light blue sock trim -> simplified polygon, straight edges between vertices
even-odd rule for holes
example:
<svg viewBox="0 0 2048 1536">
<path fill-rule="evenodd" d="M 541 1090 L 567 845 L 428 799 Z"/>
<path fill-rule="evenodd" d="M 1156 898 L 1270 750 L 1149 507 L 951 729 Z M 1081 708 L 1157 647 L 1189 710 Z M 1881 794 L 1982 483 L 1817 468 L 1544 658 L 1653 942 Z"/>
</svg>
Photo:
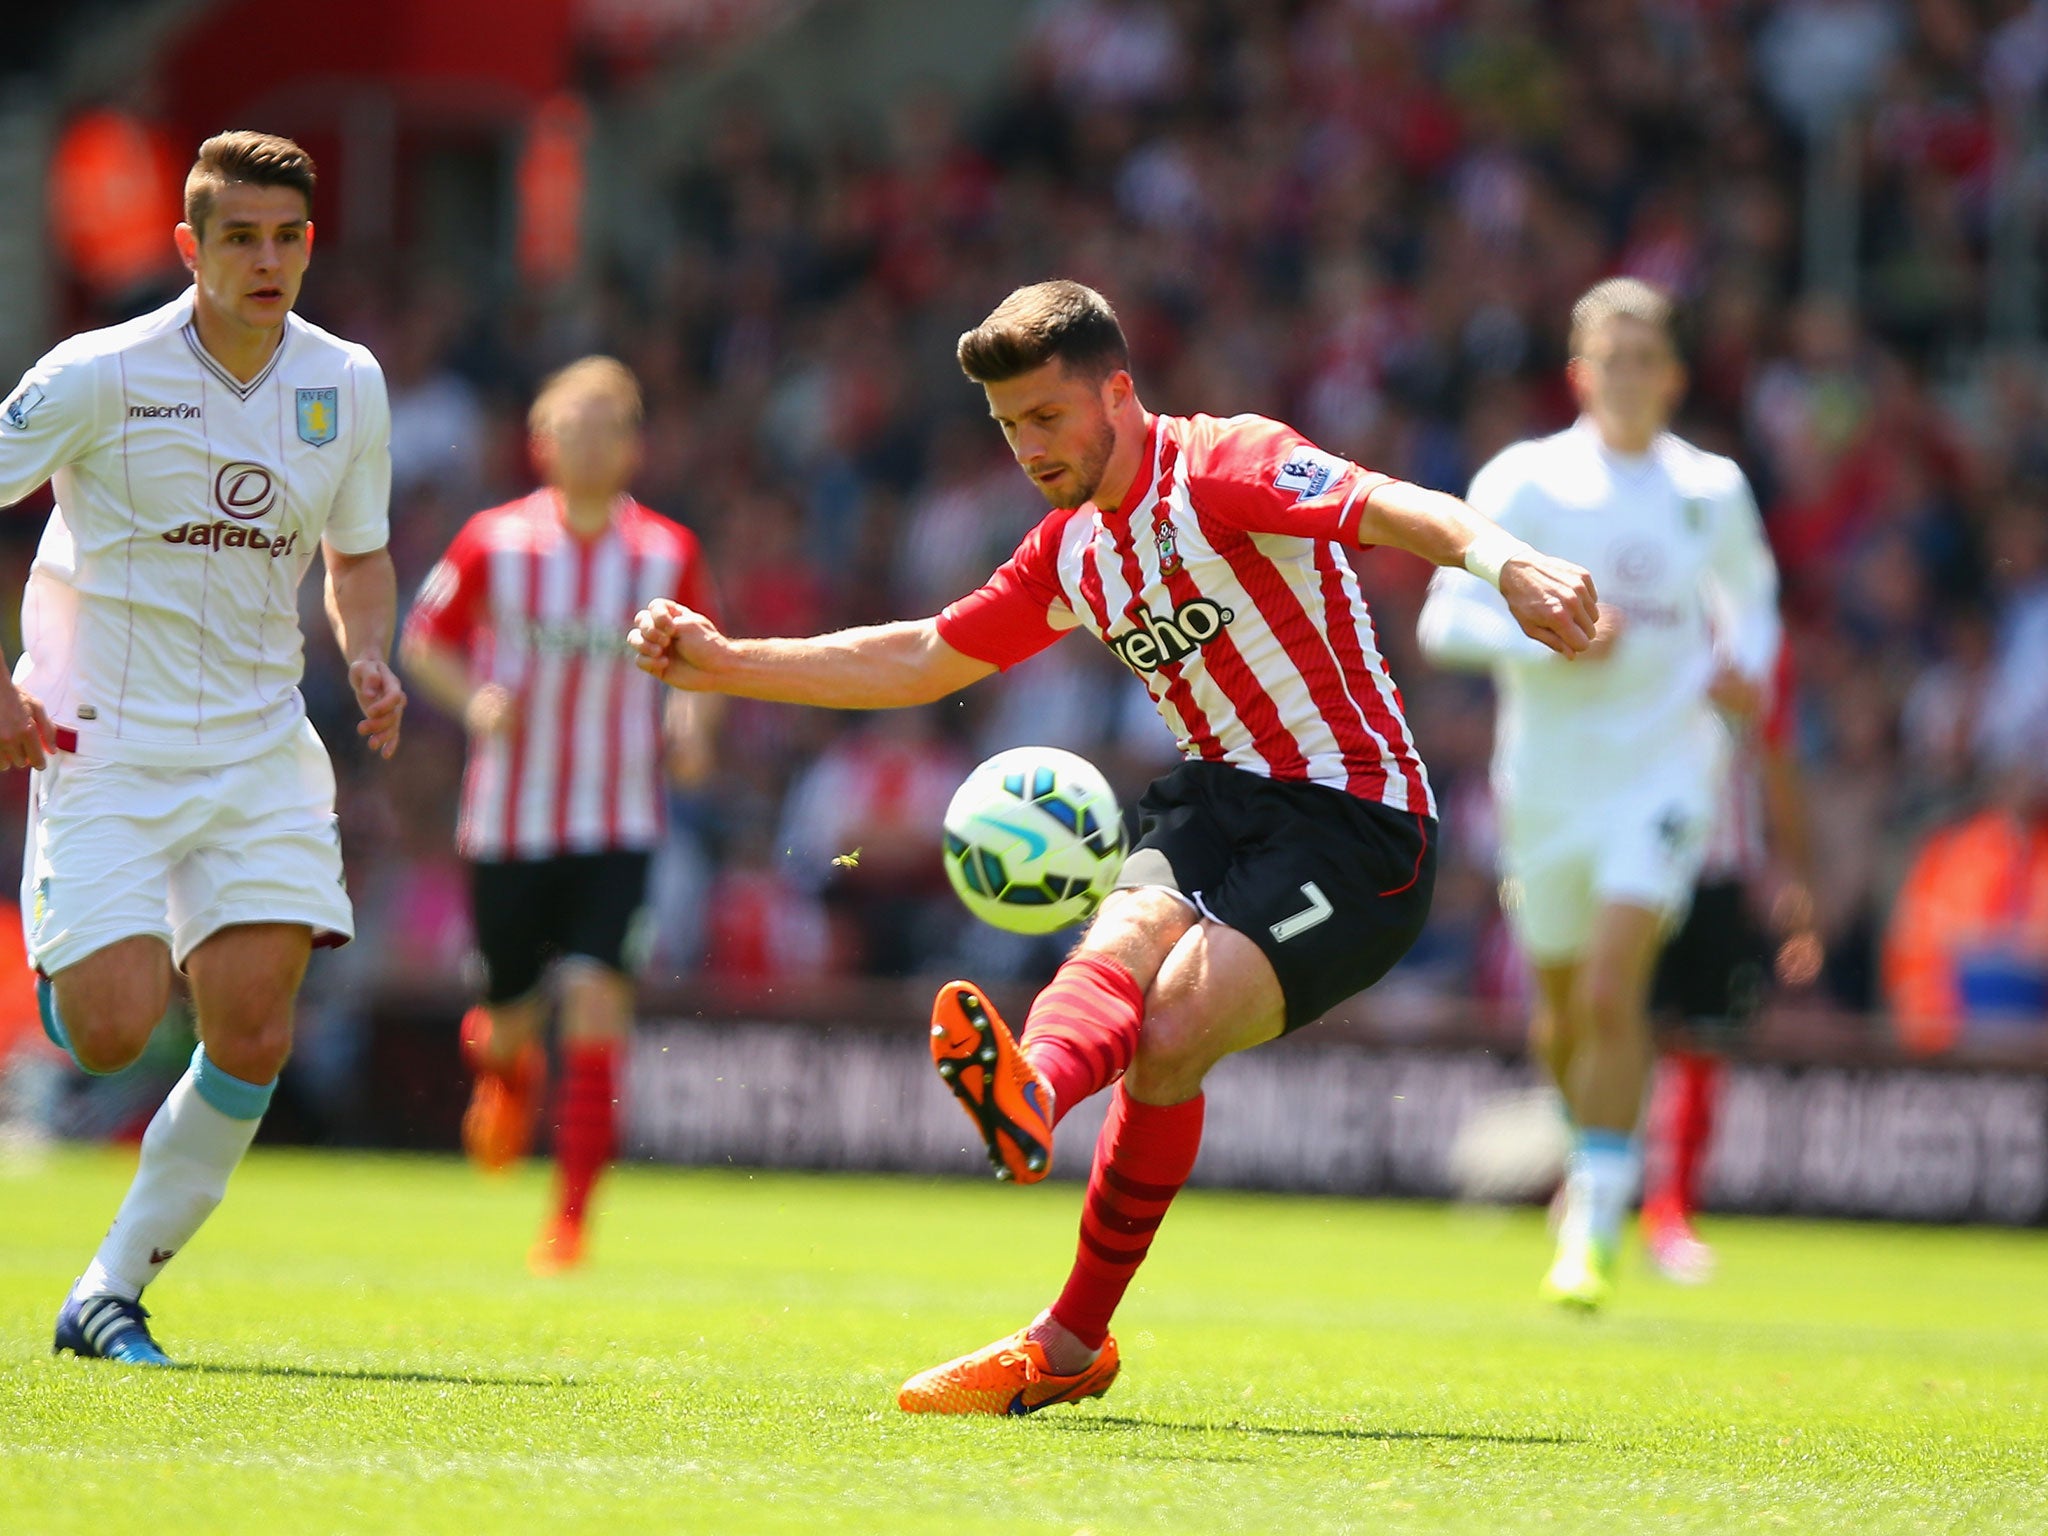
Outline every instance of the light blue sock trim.
<svg viewBox="0 0 2048 1536">
<path fill-rule="evenodd" d="M 1580 1129 L 1577 1133 L 1577 1148 L 1582 1152 L 1598 1154 L 1629 1155 L 1635 1151 L 1635 1140 L 1630 1134 L 1598 1129 Z"/>
<path fill-rule="evenodd" d="M 191 1061 L 191 1072 L 195 1090 L 206 1103 L 223 1115 L 238 1120 L 259 1120 L 267 1110 L 276 1087 L 276 1078 L 265 1084 L 253 1084 L 227 1073 L 207 1056 L 203 1044 L 196 1047 Z"/>
<path fill-rule="evenodd" d="M 36 994 L 41 1024 L 46 1037 L 59 1048 L 70 1054 L 71 1043 L 58 1015 L 53 982 L 46 976 L 38 975 L 36 982 Z"/>
</svg>

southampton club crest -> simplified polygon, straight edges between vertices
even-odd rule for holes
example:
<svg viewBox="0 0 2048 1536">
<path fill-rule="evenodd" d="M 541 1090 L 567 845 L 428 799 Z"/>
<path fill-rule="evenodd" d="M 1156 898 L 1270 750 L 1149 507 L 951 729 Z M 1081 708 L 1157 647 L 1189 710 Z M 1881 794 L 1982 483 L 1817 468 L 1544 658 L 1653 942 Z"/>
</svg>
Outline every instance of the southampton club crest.
<svg viewBox="0 0 2048 1536">
<path fill-rule="evenodd" d="M 1161 575 L 1167 577 L 1178 573 L 1184 563 L 1178 550 L 1175 531 L 1170 521 L 1163 514 L 1155 523 L 1154 536 L 1160 564 Z"/>
<path fill-rule="evenodd" d="M 334 440 L 338 434 L 338 387 L 321 388 L 297 388 L 296 393 L 297 432 L 300 439 L 316 448 Z"/>
</svg>

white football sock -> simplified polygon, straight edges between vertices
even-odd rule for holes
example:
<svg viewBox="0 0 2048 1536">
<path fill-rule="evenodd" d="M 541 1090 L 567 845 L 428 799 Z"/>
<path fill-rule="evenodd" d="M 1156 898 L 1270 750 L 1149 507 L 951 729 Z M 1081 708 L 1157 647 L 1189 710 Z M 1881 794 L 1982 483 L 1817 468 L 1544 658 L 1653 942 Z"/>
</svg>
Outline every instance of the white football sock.
<svg viewBox="0 0 2048 1536">
<path fill-rule="evenodd" d="M 132 1301 L 195 1234 L 223 1197 L 228 1179 L 250 1146 L 275 1084 L 256 1085 L 231 1077 L 204 1056 L 202 1047 L 152 1119 L 142 1140 L 140 1163 L 129 1190 L 93 1262 L 74 1289 L 76 1295 L 113 1294 Z"/>
<path fill-rule="evenodd" d="M 1611 1131 L 1581 1130 L 1570 1160 L 1566 1186 L 1566 1206 L 1559 1233 L 1562 1241 L 1592 1240 L 1607 1249 L 1616 1245 L 1640 1179 L 1641 1153 L 1639 1144 L 1632 1137 Z"/>
</svg>

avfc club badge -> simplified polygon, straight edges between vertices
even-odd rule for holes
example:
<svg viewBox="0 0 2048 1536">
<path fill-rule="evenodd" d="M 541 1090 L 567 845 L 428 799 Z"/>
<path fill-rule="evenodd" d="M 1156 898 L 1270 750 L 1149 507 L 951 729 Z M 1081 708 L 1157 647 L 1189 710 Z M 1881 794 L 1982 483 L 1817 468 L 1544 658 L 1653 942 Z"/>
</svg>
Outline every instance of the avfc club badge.
<svg viewBox="0 0 2048 1536">
<path fill-rule="evenodd" d="M 299 439 L 317 448 L 334 440 L 338 434 L 338 387 L 300 388 L 296 390 L 297 428 Z"/>
</svg>

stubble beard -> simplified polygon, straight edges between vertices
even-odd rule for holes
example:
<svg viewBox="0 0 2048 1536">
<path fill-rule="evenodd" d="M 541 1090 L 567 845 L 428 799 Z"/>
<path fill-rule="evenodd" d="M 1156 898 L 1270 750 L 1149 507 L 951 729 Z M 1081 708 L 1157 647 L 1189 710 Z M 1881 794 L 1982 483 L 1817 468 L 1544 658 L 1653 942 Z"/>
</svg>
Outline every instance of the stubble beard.
<svg viewBox="0 0 2048 1536">
<path fill-rule="evenodd" d="M 1109 459 L 1115 449 L 1115 429 L 1105 416 L 1099 423 L 1097 434 L 1080 463 L 1072 467 L 1077 489 L 1070 493 L 1056 491 L 1041 484 L 1040 489 L 1054 507 L 1069 510 L 1087 504 L 1096 498 Z"/>
</svg>

